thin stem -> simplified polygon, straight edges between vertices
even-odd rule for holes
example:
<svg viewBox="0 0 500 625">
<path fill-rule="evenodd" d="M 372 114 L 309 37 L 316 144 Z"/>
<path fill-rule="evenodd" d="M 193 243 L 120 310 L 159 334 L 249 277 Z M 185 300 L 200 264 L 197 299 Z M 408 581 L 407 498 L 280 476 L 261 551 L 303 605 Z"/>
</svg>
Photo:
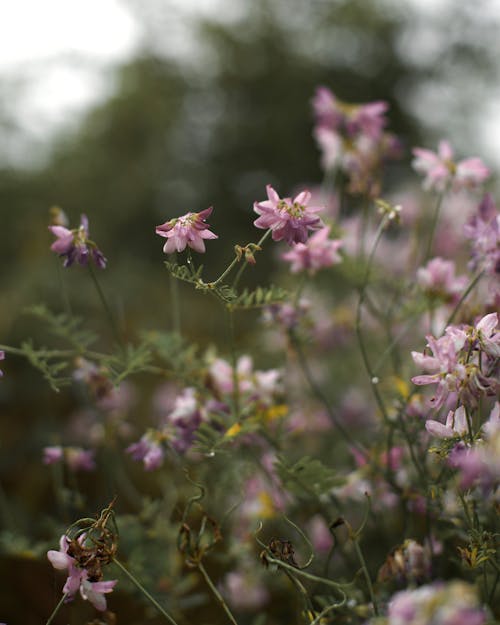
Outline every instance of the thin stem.
<svg viewBox="0 0 500 625">
<path fill-rule="evenodd" d="M 230 347 L 232 371 L 233 394 L 233 404 L 235 420 L 239 422 L 240 412 L 240 395 L 239 391 L 238 364 L 235 343 L 234 316 L 234 313 L 232 309 L 228 309 L 229 329 Z"/>
<path fill-rule="evenodd" d="M 379 615 L 378 606 L 374 594 L 373 588 L 370 575 L 367 568 L 366 562 L 363 555 L 359 545 L 358 539 L 354 539 L 353 541 L 356 553 L 360 562 L 364 575 L 367 585 L 375 616 Z"/>
<path fill-rule="evenodd" d="M 439 218 L 440 211 L 443 200 L 445 196 L 445 192 L 443 192 L 438 196 L 438 200 L 433 214 L 430 232 L 426 250 L 425 255 L 423 259 L 422 264 L 426 263 L 429 259 L 431 255 L 437 225 Z"/>
<path fill-rule="evenodd" d="M 197 563 L 197 567 L 204 578 L 207 584 L 218 601 L 224 610 L 229 619 L 233 625 L 238 625 L 237 621 L 231 612 L 227 604 L 222 596 L 216 587 L 213 583 L 204 566 L 201 561 Z"/>
<path fill-rule="evenodd" d="M 70 317 L 72 314 L 72 310 L 70 301 L 68 293 L 67 285 L 64 278 L 63 269 L 58 258 L 57 261 L 57 266 L 58 276 L 60 284 L 61 294 L 62 299 L 66 314 Z"/>
<path fill-rule="evenodd" d="M 482 270 L 473 278 L 460 298 L 452 312 L 448 318 L 444 327 L 443 330 L 452 323 L 456 315 L 460 309 L 462 305 L 471 292 L 475 287 L 483 276 L 485 272 Z"/>
<path fill-rule="evenodd" d="M 236 288 L 248 264 L 247 260 L 240 268 L 233 282 L 232 287 L 234 289 Z M 256 245 L 259 247 L 261 247 L 272 231 L 271 229 L 268 229 L 260 239 Z"/>
<path fill-rule="evenodd" d="M 117 341 L 120 346 L 124 349 L 125 348 L 123 340 L 121 335 L 118 329 L 114 316 L 108 304 L 106 299 L 91 263 L 88 264 L 89 272 L 97 292 L 102 305 L 104 309 L 110 325 Z"/>
<path fill-rule="evenodd" d="M 50 625 L 60 609 L 64 603 L 65 600 L 67 596 L 67 592 L 66 594 L 63 594 L 63 595 L 56 606 L 54 610 L 47 621 L 46 620 L 46 625 Z"/>
<path fill-rule="evenodd" d="M 385 422 L 388 423 L 389 419 L 385 405 L 377 387 L 379 380 L 375 375 L 370 363 L 367 350 L 361 328 L 362 314 L 362 310 L 366 296 L 366 291 L 370 275 L 373 259 L 388 218 L 384 216 L 377 230 L 374 243 L 367 262 L 364 277 L 360 289 L 360 294 L 356 314 L 355 328 L 363 362 L 366 370 L 370 379 L 371 387 L 376 400 Z"/>
<path fill-rule="evenodd" d="M 120 561 L 113 557 L 113 562 L 130 580 L 144 595 L 155 607 L 172 625 L 178 625 L 176 621 L 165 610 L 158 602 L 142 585 L 135 577 L 132 573 L 131 573 L 122 565 Z"/>
<path fill-rule="evenodd" d="M 277 566 L 293 573 L 294 574 L 315 582 L 330 586 L 343 593 L 342 587 L 346 587 L 351 585 L 350 583 L 344 584 L 340 584 L 332 581 L 326 578 L 316 576 L 296 567 L 292 566 L 281 560 L 274 558 L 267 553 L 266 552 L 265 558 L 266 562 Z"/>
<path fill-rule="evenodd" d="M 173 330 L 177 335 L 181 335 L 181 322 L 180 301 L 178 280 L 170 273 L 169 275 L 170 289 L 171 307 Z M 177 255 L 175 253 L 174 262 L 177 262 Z"/>
<path fill-rule="evenodd" d="M 346 441 L 348 443 L 359 451 L 364 455 L 365 452 L 363 448 L 350 434 L 344 427 L 337 417 L 332 409 L 328 400 L 320 388 L 316 383 L 311 372 L 304 352 L 293 331 L 289 333 L 292 345 L 297 353 L 299 365 L 312 391 L 323 405 L 331 421 Z"/>
</svg>

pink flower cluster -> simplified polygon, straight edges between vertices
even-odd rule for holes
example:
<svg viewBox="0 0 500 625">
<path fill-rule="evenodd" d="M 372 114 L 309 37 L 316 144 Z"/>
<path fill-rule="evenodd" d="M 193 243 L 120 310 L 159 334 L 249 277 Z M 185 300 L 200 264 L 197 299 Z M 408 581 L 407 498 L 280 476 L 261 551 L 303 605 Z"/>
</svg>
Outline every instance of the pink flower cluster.
<svg viewBox="0 0 500 625">
<path fill-rule="evenodd" d="M 266 188 L 268 199 L 254 203 L 254 210 L 259 216 L 254 222 L 255 227 L 263 229 L 271 229 L 273 241 L 285 240 L 290 246 L 294 243 L 305 243 L 308 236 L 308 230 L 317 230 L 323 227 L 322 220 L 315 214 L 321 211 L 323 207 L 308 205 L 311 195 L 308 191 L 303 191 L 294 198 L 281 198 L 270 184 Z"/>
<path fill-rule="evenodd" d="M 85 568 L 81 568 L 75 558 L 68 553 L 71 542 L 67 536 L 63 535 L 60 539 L 60 547 L 59 551 L 53 550 L 48 551 L 47 556 L 53 567 L 58 570 L 67 570 L 68 576 L 62 591 L 66 595 L 65 602 L 72 601 L 79 590 L 83 600 L 88 600 L 98 611 L 105 611 L 107 606 L 105 594 L 112 592 L 118 580 L 102 581 L 93 579 Z M 81 535 L 78 541 L 82 546 L 85 541 L 85 535 Z"/>
<path fill-rule="evenodd" d="M 479 205 L 477 212 L 464 226 L 464 235 L 472 242 L 472 253 L 471 268 L 476 269 L 480 268 L 491 274 L 498 276 L 500 273 L 500 214 L 491 195 L 486 194 Z"/>
<path fill-rule="evenodd" d="M 415 385 L 437 384 L 437 390 L 432 400 L 434 406 L 437 410 L 442 407 L 451 392 L 457 394 L 463 404 L 474 405 L 482 395 L 496 395 L 500 385 L 492 373 L 492 368 L 500 353 L 500 333 L 497 329 L 498 321 L 498 313 L 490 313 L 482 318 L 475 326 L 448 326 L 443 336 L 438 339 L 432 336 L 427 336 L 427 346 L 431 353 L 412 352 L 413 361 L 428 373 L 411 378 Z"/>
<path fill-rule="evenodd" d="M 338 252 L 342 245 L 342 241 L 329 239 L 330 227 L 324 227 L 309 238 L 306 243 L 296 243 L 291 250 L 283 254 L 282 258 L 291 263 L 291 272 L 294 273 L 305 271 L 312 275 L 322 268 L 327 268 L 342 261 L 341 257 Z"/>
<path fill-rule="evenodd" d="M 96 466 L 94 457 L 95 453 L 93 450 L 86 450 L 82 448 L 70 446 L 66 447 L 60 446 L 48 446 L 43 449 L 43 463 L 47 465 L 55 464 L 60 462 L 64 462 L 72 472 L 81 471 L 90 471 L 94 470 Z"/>
<path fill-rule="evenodd" d="M 316 119 L 314 135 L 322 153 L 322 164 L 326 171 L 339 170 L 348 178 L 348 191 L 355 194 L 366 194 L 376 198 L 380 190 L 380 173 L 382 162 L 388 159 L 398 158 L 400 154 L 400 145 L 395 136 L 384 131 L 387 121 L 385 116 L 388 106 L 387 102 L 379 101 L 366 104 L 350 104 L 340 101 L 327 87 L 319 87 L 313 100 L 313 107 Z"/>
<path fill-rule="evenodd" d="M 416 277 L 418 284 L 427 295 L 431 297 L 438 297 L 446 301 L 456 301 L 466 286 L 468 281 L 467 276 L 455 276 L 455 262 L 437 257 L 430 260 L 425 267 L 418 268 Z"/>
<path fill-rule="evenodd" d="M 198 213 L 189 212 L 181 217 L 172 219 L 156 227 L 156 234 L 167 239 L 163 249 L 164 253 L 168 254 L 183 251 L 187 246 L 200 253 L 205 252 L 205 247 L 204 240 L 215 239 L 219 237 L 209 230 L 207 226 L 206 219 L 211 215 L 213 208 L 210 207 Z"/>
<path fill-rule="evenodd" d="M 442 193 L 450 187 L 455 191 L 467 188 L 474 189 L 481 185 L 489 175 L 490 171 L 479 158 L 474 157 L 457 162 L 453 161 L 454 153 L 449 142 L 443 140 L 439 142 L 437 153 L 418 147 L 413 149 L 414 160 L 412 164 L 416 172 L 425 175 L 423 185 L 425 189 L 433 189 Z"/>
</svg>

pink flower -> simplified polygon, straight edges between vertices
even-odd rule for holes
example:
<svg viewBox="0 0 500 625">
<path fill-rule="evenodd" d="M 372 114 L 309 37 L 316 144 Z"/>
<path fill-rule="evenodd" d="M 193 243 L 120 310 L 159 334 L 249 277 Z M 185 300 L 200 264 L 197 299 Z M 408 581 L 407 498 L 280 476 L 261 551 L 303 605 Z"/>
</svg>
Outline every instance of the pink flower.
<svg viewBox="0 0 500 625">
<path fill-rule="evenodd" d="M 494 358 L 500 358 L 500 332 L 496 330 L 498 323 L 498 313 L 490 313 L 481 318 L 475 327 L 475 332 L 481 347 L 488 355 Z"/>
<path fill-rule="evenodd" d="M 0 350 L 0 361 L 5 359 L 5 352 L 2 350 Z M 4 377 L 2 376 L 4 375 L 2 370 L 0 370 L 0 377 Z"/>
<path fill-rule="evenodd" d="M 213 208 L 210 207 L 198 213 L 190 212 L 183 216 L 169 220 L 163 224 L 156 227 L 156 234 L 168 239 L 163 248 L 164 253 L 168 254 L 183 251 L 187 246 L 202 254 L 205 250 L 204 239 L 216 239 L 219 237 L 212 232 L 207 227 L 206 219 L 211 215 Z"/>
<path fill-rule="evenodd" d="M 421 288 L 431 296 L 436 295 L 445 298 L 456 298 L 464 289 L 467 283 L 467 276 L 455 276 L 455 265 L 453 261 L 445 260 L 439 257 L 430 260 L 425 267 L 422 267 L 417 270 L 417 282 Z"/>
<path fill-rule="evenodd" d="M 454 191 L 466 188 L 477 188 L 489 176 L 490 171 L 479 158 L 471 158 L 463 160 L 457 163 L 453 161 L 453 151 L 448 141 L 442 140 L 439 144 L 437 153 L 421 148 L 413 148 L 414 157 L 413 164 L 414 169 L 425 176 L 423 184 L 425 189 L 434 189 L 439 192 L 444 192 L 452 184 Z"/>
<path fill-rule="evenodd" d="M 102 581 L 90 581 L 87 570 L 80 567 L 76 559 L 67 553 L 71 540 L 64 534 L 60 540 L 60 551 L 52 550 L 47 551 L 47 556 L 53 567 L 58 570 L 67 570 L 68 575 L 62 592 L 66 595 L 65 602 L 72 601 L 79 589 L 82 599 L 90 601 L 95 608 L 100 611 L 105 611 L 107 606 L 104 594 L 111 593 L 118 580 Z M 85 533 L 78 538 L 78 542 L 83 546 L 85 539 Z"/>
<path fill-rule="evenodd" d="M 448 438 L 460 437 L 467 433 L 468 429 L 465 410 L 464 406 L 460 406 L 455 412 L 451 411 L 448 413 L 445 425 L 437 421 L 430 419 L 426 421 L 425 426 L 427 430 L 432 436 L 443 439 Z"/>
<path fill-rule="evenodd" d="M 56 236 L 56 240 L 51 246 L 51 250 L 55 252 L 60 256 L 65 258 L 64 267 L 70 267 L 76 260 L 81 266 L 88 265 L 91 259 L 98 268 L 104 269 L 107 263 L 106 259 L 94 242 L 89 239 L 89 227 L 87 215 L 82 214 L 79 228 L 71 230 L 61 225 L 55 225 L 49 226 L 49 230 Z"/>
<path fill-rule="evenodd" d="M 80 471 L 91 471 L 95 469 L 94 451 L 76 447 L 48 446 L 43 449 L 43 463 L 49 465 L 64 461 L 72 472 Z"/>
<path fill-rule="evenodd" d="M 253 223 L 258 228 L 272 230 L 272 238 L 276 241 L 284 240 L 290 245 L 294 243 L 305 243 L 308 235 L 307 230 L 317 230 L 323 227 L 322 221 L 315 213 L 321 211 L 322 207 L 307 206 L 311 196 L 308 191 L 303 191 L 292 200 L 288 198 L 281 199 L 270 184 L 266 188 L 268 200 L 254 203 L 254 210 L 259 216 Z"/>
<path fill-rule="evenodd" d="M 472 259 L 470 265 L 472 269 L 482 268 L 489 273 L 495 274 L 500 274 L 500 214 L 490 194 L 486 194 L 479 205 L 477 212 L 464 226 L 464 236 L 472 241 Z"/>
<path fill-rule="evenodd" d="M 63 448 L 60 446 L 48 446 L 43 449 L 43 463 L 47 465 L 55 464 L 62 461 L 64 456 Z"/>
<path fill-rule="evenodd" d="M 342 241 L 328 239 L 330 227 L 324 227 L 309 238 L 306 243 L 296 243 L 291 250 L 283 254 L 281 257 L 291 263 L 291 272 L 295 273 L 306 270 L 312 275 L 319 269 L 331 266 L 342 261 L 338 251 L 342 245 Z"/>
</svg>

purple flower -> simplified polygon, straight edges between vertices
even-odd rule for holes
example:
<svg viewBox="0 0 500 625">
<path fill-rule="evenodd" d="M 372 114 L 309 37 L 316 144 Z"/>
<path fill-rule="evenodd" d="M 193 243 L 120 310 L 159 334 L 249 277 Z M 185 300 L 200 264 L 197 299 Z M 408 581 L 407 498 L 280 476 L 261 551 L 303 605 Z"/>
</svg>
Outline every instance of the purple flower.
<svg viewBox="0 0 500 625">
<path fill-rule="evenodd" d="M 143 461 L 145 470 L 150 471 L 157 469 L 163 464 L 164 454 L 164 450 L 162 446 L 155 436 L 155 432 L 148 432 L 136 443 L 133 444 L 126 448 L 126 452 L 131 454 L 132 458 L 137 461 Z"/>
<path fill-rule="evenodd" d="M 48 446 L 43 449 L 43 463 L 47 465 L 55 464 L 63 460 L 64 456 L 63 448 L 60 446 Z"/>
<path fill-rule="evenodd" d="M 452 161 L 454 154 L 449 142 L 442 140 L 439 144 L 437 153 L 427 149 L 419 148 L 413 148 L 414 159 L 412 164 L 415 170 L 425 176 L 423 184 L 424 189 L 434 189 L 439 192 L 444 192 L 451 184 L 455 191 L 466 188 L 478 188 L 491 173 L 479 158 L 471 158 L 456 162 Z"/>
<path fill-rule="evenodd" d="M 5 352 L 2 350 L 0 350 L 0 361 L 5 359 Z M 4 374 L 2 370 L 0 368 L 0 377 L 3 377 Z"/>
<path fill-rule="evenodd" d="M 156 234 L 168 239 L 163 248 L 164 253 L 168 254 L 183 251 L 187 246 L 202 254 L 205 250 L 204 239 L 216 239 L 219 237 L 207 228 L 206 220 L 212 212 L 213 208 L 210 207 L 198 213 L 190 212 L 183 216 L 169 220 L 163 224 L 156 227 Z"/>
<path fill-rule="evenodd" d="M 55 252 L 60 256 L 65 258 L 64 263 L 64 267 L 69 267 L 76 261 L 82 266 L 87 265 L 92 260 L 97 267 L 101 269 L 105 268 L 107 263 L 106 259 L 94 242 L 89 239 L 89 232 L 88 219 L 86 215 L 82 214 L 79 228 L 71 230 L 61 225 L 55 225 L 49 226 L 49 230 L 56 236 L 56 240 L 51 246 L 51 250 Z"/>
<path fill-rule="evenodd" d="M 324 227 L 309 238 L 306 243 L 296 243 L 291 250 L 283 254 L 282 258 L 291 263 L 291 272 L 295 273 L 306 270 L 312 275 L 319 269 L 331 266 L 342 261 L 338 251 L 342 245 L 342 241 L 328 239 L 330 227 Z"/>
<path fill-rule="evenodd" d="M 77 447 L 48 446 L 43 449 L 43 463 L 49 465 L 64 461 L 72 472 L 80 471 L 92 471 L 96 467 L 94 458 L 95 452 L 92 450 L 87 450 Z"/>
<path fill-rule="evenodd" d="M 464 236 L 472 241 L 472 259 L 470 265 L 472 269 L 480 268 L 485 270 L 489 273 L 497 274 L 500 273 L 500 214 L 490 194 L 486 194 L 479 205 L 477 213 L 464 225 Z"/>
<path fill-rule="evenodd" d="M 307 206 L 311 196 L 308 191 L 304 191 L 297 195 L 294 199 L 286 198 L 281 199 L 270 184 L 266 188 L 268 200 L 254 203 L 254 210 L 259 216 L 253 223 L 258 228 L 272 230 L 272 238 L 276 241 L 284 240 L 290 245 L 294 243 L 305 243 L 308 235 L 308 230 L 317 230 L 323 227 L 322 221 L 315 213 L 321 211 L 322 207 Z"/>
</svg>

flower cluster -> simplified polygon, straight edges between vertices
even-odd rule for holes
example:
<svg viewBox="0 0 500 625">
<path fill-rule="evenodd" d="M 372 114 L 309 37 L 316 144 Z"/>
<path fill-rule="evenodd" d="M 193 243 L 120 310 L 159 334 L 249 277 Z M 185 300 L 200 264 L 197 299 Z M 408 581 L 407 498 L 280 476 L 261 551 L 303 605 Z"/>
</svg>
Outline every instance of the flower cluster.
<svg viewBox="0 0 500 625">
<path fill-rule="evenodd" d="M 478 187 L 488 178 L 490 171 L 479 158 L 474 157 L 456 162 L 453 159 L 454 153 L 449 143 L 443 140 L 439 142 L 437 153 L 418 147 L 413 149 L 413 166 L 416 171 L 425 176 L 423 184 L 425 189 L 433 189 L 439 192 L 443 192 L 451 187 L 455 192 L 465 188 L 474 189 Z"/>
<path fill-rule="evenodd" d="M 379 101 L 366 104 L 350 104 L 340 101 L 327 87 L 319 87 L 313 100 L 313 106 L 316 119 L 314 134 L 322 153 L 322 164 L 326 171 L 340 170 L 348 179 L 348 192 L 355 194 L 365 194 L 375 198 L 379 194 L 381 166 L 385 160 L 398 158 L 400 154 L 400 145 L 395 136 L 383 130 L 387 123 L 385 116 L 388 106 L 387 102 Z"/>
<path fill-rule="evenodd" d="M 88 265 L 91 259 L 98 268 L 103 269 L 106 267 L 107 260 L 97 246 L 96 243 L 89 239 L 89 227 L 88 218 L 82 214 L 79 228 L 71 230 L 62 225 L 53 225 L 49 226 L 49 230 L 56 236 L 56 240 L 51 246 L 51 250 L 57 253 L 59 256 L 64 257 L 64 267 L 70 267 L 75 261 L 83 266 Z"/>
<path fill-rule="evenodd" d="M 465 237 L 471 241 L 472 247 L 472 253 L 471 268 L 474 269 L 480 268 L 491 274 L 500 274 L 500 214 L 491 195 L 487 193 L 480 203 L 477 212 L 464 226 L 464 231 Z"/>
<path fill-rule="evenodd" d="M 308 206 L 312 195 L 307 191 L 303 191 L 293 198 L 281 198 L 270 184 L 266 188 L 268 199 L 254 203 L 254 210 L 259 216 L 254 222 L 255 227 L 263 229 L 271 229 L 273 241 L 285 240 L 290 246 L 294 243 L 305 243 L 308 235 L 308 230 L 317 230 L 323 227 L 323 223 L 316 214 L 324 209 L 319 206 Z"/>
<path fill-rule="evenodd" d="M 66 535 L 61 536 L 59 551 L 49 549 L 47 556 L 53 567 L 58 570 L 66 570 L 68 575 L 63 590 L 66 602 L 72 601 L 79 590 L 83 600 L 88 600 L 98 611 L 105 611 L 107 606 L 105 594 L 112 592 L 118 580 L 102 581 L 102 565 L 110 562 L 110 554 L 100 545 L 91 543 L 89 545 L 85 534 L 81 534 L 78 539 L 71 539 Z"/>
<path fill-rule="evenodd" d="M 211 215 L 213 208 L 210 207 L 198 213 L 189 212 L 181 217 L 172 219 L 156 227 L 156 234 L 167 239 L 163 249 L 164 253 L 168 254 L 183 251 L 187 246 L 200 253 L 205 252 L 205 247 L 204 240 L 217 239 L 217 235 L 210 231 L 207 227 L 206 219 Z"/>
<path fill-rule="evenodd" d="M 329 267 L 342 261 L 338 252 L 342 245 L 342 241 L 329 239 L 330 227 L 324 227 L 309 238 L 306 243 L 296 243 L 291 250 L 283 254 L 282 258 L 291 263 L 291 273 L 306 271 L 312 276 L 318 269 Z"/>
<path fill-rule="evenodd" d="M 64 462 L 72 472 L 81 471 L 93 471 L 96 467 L 94 456 L 95 452 L 92 450 L 86 450 L 79 447 L 48 446 L 43 449 L 43 463 L 47 465 L 55 464 L 60 462 Z"/>
</svg>

